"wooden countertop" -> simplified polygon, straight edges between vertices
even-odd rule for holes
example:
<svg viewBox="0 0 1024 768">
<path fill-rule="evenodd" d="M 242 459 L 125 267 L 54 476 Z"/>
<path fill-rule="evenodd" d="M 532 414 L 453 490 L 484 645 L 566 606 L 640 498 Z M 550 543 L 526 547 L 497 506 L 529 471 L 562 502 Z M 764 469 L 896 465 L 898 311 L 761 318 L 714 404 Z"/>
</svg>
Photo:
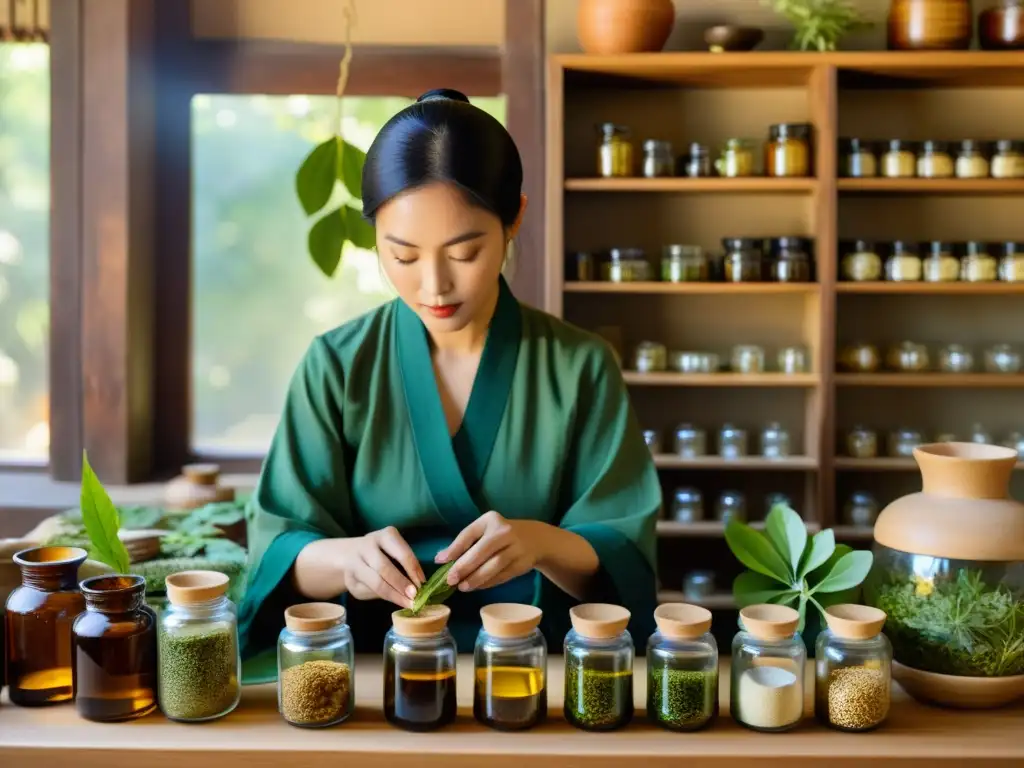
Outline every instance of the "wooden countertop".
<svg viewBox="0 0 1024 768">
<path fill-rule="evenodd" d="M 472 658 L 459 657 L 459 717 L 454 725 L 429 734 L 406 733 L 387 724 L 383 719 L 381 668 L 378 656 L 359 657 L 356 667 L 357 712 L 343 725 L 323 730 L 300 729 L 284 723 L 276 709 L 276 688 L 272 685 L 245 687 L 240 707 L 224 719 L 206 724 L 175 724 L 156 714 L 132 723 L 98 724 L 79 719 L 72 704 L 40 709 L 14 708 L 5 697 L 0 705 L 0 764 L 5 768 L 73 765 L 77 768 L 138 768 L 195 768 L 347 766 L 414 766 L 506 768 L 547 767 L 621 768 L 634 765 L 655 768 L 672 765 L 707 766 L 769 766 L 863 764 L 870 760 L 871 766 L 1000 765 L 1024 765 L 1024 706 L 981 712 L 943 710 L 918 704 L 895 686 L 889 722 L 878 731 L 851 735 L 827 729 L 813 722 L 809 680 L 806 703 L 808 718 L 796 731 L 765 735 L 739 727 L 728 715 L 728 668 L 724 663 L 720 688 L 721 716 L 702 732 L 675 734 L 649 725 L 642 714 L 646 684 L 634 685 L 638 709 L 634 723 L 618 732 L 591 734 L 568 727 L 562 716 L 562 658 L 553 655 L 550 666 L 548 723 L 521 733 L 498 733 L 474 723 L 471 706 Z M 642 677 L 645 663 L 638 658 L 636 674 Z"/>
</svg>

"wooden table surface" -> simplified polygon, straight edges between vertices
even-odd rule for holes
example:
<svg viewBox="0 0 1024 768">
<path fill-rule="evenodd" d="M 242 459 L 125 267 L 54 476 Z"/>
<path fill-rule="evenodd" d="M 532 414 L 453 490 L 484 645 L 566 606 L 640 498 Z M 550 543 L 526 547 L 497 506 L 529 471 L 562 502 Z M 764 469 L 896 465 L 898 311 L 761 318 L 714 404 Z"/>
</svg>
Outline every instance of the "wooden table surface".
<svg viewBox="0 0 1024 768">
<path fill-rule="evenodd" d="M 721 717 L 706 730 L 694 733 L 671 733 L 647 724 L 643 712 L 645 691 L 643 659 L 637 659 L 636 718 L 630 726 L 612 733 L 586 733 L 570 727 L 562 718 L 562 657 L 553 655 L 550 662 L 548 723 L 523 733 L 499 733 L 476 724 L 472 717 L 472 658 L 461 656 L 458 673 L 459 715 L 456 724 L 429 734 L 406 733 L 387 724 L 382 715 L 382 676 L 379 656 L 359 657 L 356 666 L 357 710 L 344 725 L 318 731 L 286 725 L 277 712 L 274 685 L 245 687 L 240 706 L 227 717 L 211 723 L 187 725 L 170 722 L 157 713 L 132 723 L 100 724 L 79 719 L 72 704 L 36 709 L 14 707 L 4 698 L 0 706 L 0 767 L 5 768 L 73 766 L 77 768 L 198 768 L 342 766 L 413 766 L 505 768 L 579 767 L 742 766 L 842 765 L 899 766 L 1024 766 L 1024 706 L 980 712 L 945 710 L 919 705 L 896 686 L 889 720 L 879 731 L 848 735 L 825 728 L 811 719 L 811 685 L 808 677 L 805 722 L 792 732 L 765 735 L 741 728 L 728 715 L 728 668 L 724 662 L 720 683 Z"/>
</svg>

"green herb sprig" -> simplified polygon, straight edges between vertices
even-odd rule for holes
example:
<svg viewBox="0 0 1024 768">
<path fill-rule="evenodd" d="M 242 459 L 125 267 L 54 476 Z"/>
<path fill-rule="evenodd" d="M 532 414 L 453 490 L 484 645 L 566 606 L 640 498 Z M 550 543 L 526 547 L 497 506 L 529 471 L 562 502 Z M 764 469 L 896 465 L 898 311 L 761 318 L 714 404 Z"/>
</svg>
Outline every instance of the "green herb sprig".
<svg viewBox="0 0 1024 768">
<path fill-rule="evenodd" d="M 854 6 L 849 0 L 762 0 L 762 4 L 769 6 L 777 13 L 783 16 L 793 25 L 795 33 L 790 47 L 802 51 L 815 50 L 820 52 L 836 50 L 841 39 L 849 33 L 874 26 Z"/>
<path fill-rule="evenodd" d="M 130 558 L 125 546 L 118 536 L 120 521 L 118 512 L 102 484 L 89 464 L 86 454 L 83 450 L 83 460 L 80 502 L 82 519 L 90 544 L 90 557 L 111 566 L 118 574 L 128 574 L 130 566 Z"/>
<path fill-rule="evenodd" d="M 456 586 L 446 584 L 446 578 L 455 561 L 453 560 L 442 565 L 420 586 L 413 601 L 412 609 L 404 609 L 403 615 L 410 616 L 416 616 L 425 606 L 443 604 L 456 590 Z"/>
</svg>

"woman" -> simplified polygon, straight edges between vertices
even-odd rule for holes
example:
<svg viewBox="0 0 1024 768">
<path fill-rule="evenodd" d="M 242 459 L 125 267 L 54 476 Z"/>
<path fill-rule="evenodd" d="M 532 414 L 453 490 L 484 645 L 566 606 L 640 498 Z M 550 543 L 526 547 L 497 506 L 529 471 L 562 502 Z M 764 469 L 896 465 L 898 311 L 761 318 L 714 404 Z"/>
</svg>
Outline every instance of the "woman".
<svg viewBox="0 0 1024 768">
<path fill-rule="evenodd" d="M 655 521 L 662 499 L 657 475 L 630 406 L 619 368 L 609 348 L 599 338 L 515 301 L 500 272 L 525 210 L 520 156 L 505 127 L 456 91 L 432 91 L 389 120 L 368 151 L 362 182 L 364 215 L 375 224 L 380 264 L 400 298 L 313 340 L 292 381 L 283 413 L 250 508 L 250 578 L 240 617 L 245 656 L 273 648 L 286 605 L 306 600 L 345 600 L 358 650 L 379 652 L 395 606 L 408 607 L 417 588 L 440 563 L 455 561 L 447 581 L 459 587 L 452 597 L 450 627 L 462 652 L 472 649 L 482 605 L 510 600 L 542 606 L 547 642 L 558 648 L 568 625 L 568 607 L 580 601 L 618 602 L 633 610 L 633 630 L 646 637 L 655 603 Z"/>
</svg>

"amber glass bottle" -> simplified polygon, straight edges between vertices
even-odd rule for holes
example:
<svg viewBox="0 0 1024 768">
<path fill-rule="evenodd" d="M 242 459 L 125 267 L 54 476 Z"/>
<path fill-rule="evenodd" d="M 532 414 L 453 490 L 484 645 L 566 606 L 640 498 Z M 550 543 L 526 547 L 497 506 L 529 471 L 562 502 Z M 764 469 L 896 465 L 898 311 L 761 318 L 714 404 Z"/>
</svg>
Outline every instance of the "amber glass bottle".
<svg viewBox="0 0 1024 768">
<path fill-rule="evenodd" d="M 156 705 L 156 614 L 144 603 L 145 581 L 141 576 L 127 575 L 93 577 L 81 582 L 87 608 L 74 622 L 73 676 L 76 707 L 81 717 L 96 721 L 120 721 L 138 718 L 154 710 Z"/>
<path fill-rule="evenodd" d="M 77 582 L 77 571 L 88 555 L 84 549 L 70 547 L 41 547 L 18 552 L 13 559 L 21 570 L 22 585 L 12 592 L 6 603 L 7 645 L 7 679 L 11 703 L 23 706 L 39 706 L 69 701 L 73 696 L 72 649 L 72 624 L 85 607 L 85 601 Z"/>
</svg>

